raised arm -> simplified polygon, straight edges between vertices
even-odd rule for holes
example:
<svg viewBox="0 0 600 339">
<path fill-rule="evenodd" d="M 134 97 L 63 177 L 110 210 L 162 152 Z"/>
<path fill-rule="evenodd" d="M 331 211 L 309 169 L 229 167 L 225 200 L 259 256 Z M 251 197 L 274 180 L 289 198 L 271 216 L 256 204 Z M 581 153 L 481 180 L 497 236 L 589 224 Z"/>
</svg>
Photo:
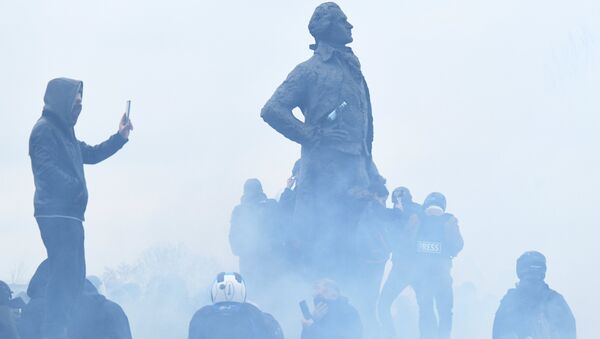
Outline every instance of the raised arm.
<svg viewBox="0 0 600 339">
<path fill-rule="evenodd" d="M 100 162 L 108 158 L 118 151 L 127 141 L 118 133 L 116 133 L 107 140 L 95 146 L 91 146 L 82 141 L 79 141 L 79 144 L 81 151 L 84 164 L 95 164 Z"/>
<path fill-rule="evenodd" d="M 119 122 L 119 131 L 104 142 L 95 146 L 91 146 L 79 140 L 79 144 L 84 164 L 96 164 L 106 159 L 111 156 L 124 146 L 124 144 L 127 143 L 130 131 L 134 128 L 131 122 L 124 114 Z"/>
</svg>

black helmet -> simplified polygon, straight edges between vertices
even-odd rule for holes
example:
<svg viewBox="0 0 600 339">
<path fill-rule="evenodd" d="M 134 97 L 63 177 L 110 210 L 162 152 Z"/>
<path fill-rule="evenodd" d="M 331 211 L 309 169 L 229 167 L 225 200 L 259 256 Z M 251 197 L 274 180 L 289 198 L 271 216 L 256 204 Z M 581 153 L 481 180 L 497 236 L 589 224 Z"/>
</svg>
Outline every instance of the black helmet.
<svg viewBox="0 0 600 339">
<path fill-rule="evenodd" d="M 409 189 L 401 186 L 401 187 L 396 188 L 392 193 L 392 203 L 395 204 L 399 202 L 399 201 L 403 203 L 410 202 L 412 202 L 412 197 L 411 193 Z"/>
<path fill-rule="evenodd" d="M 7 305 L 8 303 L 12 298 L 12 293 L 13 293 L 8 285 L 8 284 L 3 281 L 0 281 L 0 305 Z"/>
<path fill-rule="evenodd" d="M 244 194 L 249 195 L 254 195 L 258 194 L 263 193 L 263 190 L 261 182 L 257 179 L 256 178 L 247 179 L 244 185 Z"/>
<path fill-rule="evenodd" d="M 426 209 L 430 206 L 437 206 L 441 208 L 445 211 L 446 209 L 446 200 L 445 196 L 441 193 L 437 192 L 431 192 L 426 198 L 423 204 L 423 208 Z"/>
<path fill-rule="evenodd" d="M 517 260 L 516 268 L 518 279 L 530 279 L 543 280 L 545 277 L 547 267 L 546 264 L 546 260 L 545 256 L 541 253 L 536 251 L 528 251 L 521 255 Z"/>
</svg>

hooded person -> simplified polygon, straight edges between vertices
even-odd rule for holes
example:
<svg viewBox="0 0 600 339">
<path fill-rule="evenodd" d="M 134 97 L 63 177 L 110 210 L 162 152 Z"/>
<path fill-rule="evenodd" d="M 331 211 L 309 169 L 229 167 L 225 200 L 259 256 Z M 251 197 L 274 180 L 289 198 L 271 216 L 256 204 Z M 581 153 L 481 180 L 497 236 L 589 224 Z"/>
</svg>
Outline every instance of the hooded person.
<svg viewBox="0 0 600 339">
<path fill-rule="evenodd" d="M 246 301 L 246 286 L 241 274 L 230 272 L 221 272 L 217 276 L 211 289 L 211 295 L 212 305 L 205 306 L 196 312 L 190 322 L 188 339 L 236 339 L 240 338 L 251 339 L 283 339 L 283 334 L 278 322 L 269 314 L 263 312 L 255 306 Z"/>
<path fill-rule="evenodd" d="M 123 115 L 117 132 L 106 141 L 96 146 L 91 146 L 77 139 L 74 128 L 82 108 L 83 83 L 77 79 L 57 78 L 48 83 L 45 94 L 42 115 L 34 126 L 29 139 L 29 152 L 35 184 L 34 207 L 34 215 L 38 224 L 43 242 L 47 251 L 49 271 L 46 318 L 44 322 L 44 331 L 50 339 L 66 337 L 66 326 L 72 306 L 82 291 L 85 275 L 84 235 L 83 222 L 88 199 L 88 194 L 84 172 L 84 164 L 96 164 L 106 159 L 115 153 L 127 142 L 133 124 Z"/>
<path fill-rule="evenodd" d="M 26 306 L 22 309 L 21 316 L 18 327 L 21 339 L 39 339 L 43 338 L 42 325 L 46 308 L 46 301 L 47 285 L 49 274 L 49 267 L 48 260 L 44 260 L 37 268 L 29 283 L 27 290 L 27 295 L 30 299 Z"/>
<path fill-rule="evenodd" d="M 91 281 L 86 278 L 83 293 L 77 298 L 67 325 L 68 339 L 104 339 L 108 338 L 115 339 L 131 339 L 131 335 L 128 318 L 120 306 L 101 295 Z M 18 328 L 22 339 L 40 339 L 45 338 L 45 333 L 41 326 L 45 314 L 48 289 L 49 267 L 48 261 L 46 260 L 39 265 L 30 282 L 27 291 L 30 301 L 23 309 Z"/>
<path fill-rule="evenodd" d="M 92 282 L 88 279 L 86 279 L 83 293 L 76 305 L 74 314 L 71 318 L 68 328 L 69 339 L 131 339 L 132 337 L 128 318 L 123 310 L 119 305 L 100 294 Z"/>
<path fill-rule="evenodd" d="M 263 190 L 261 182 L 257 179 L 251 178 L 245 182 L 240 204 L 234 208 L 231 217 L 229 236 L 229 241 L 233 254 L 239 257 L 239 266 L 241 274 L 245 276 L 250 286 L 257 289 L 270 279 L 269 274 L 275 272 L 271 266 L 275 265 L 273 251 L 279 248 L 279 240 L 277 217 L 278 209 L 276 201 L 267 197 Z"/>
<path fill-rule="evenodd" d="M 515 288 L 509 290 L 503 298 L 495 316 L 493 328 L 493 339 L 520 339 L 524 338 L 547 339 L 576 339 L 576 322 L 569 306 L 561 294 L 549 288 L 545 281 L 547 267 L 545 255 L 536 251 L 528 251 L 518 258 L 516 266 L 517 275 L 519 280 Z"/>
</svg>

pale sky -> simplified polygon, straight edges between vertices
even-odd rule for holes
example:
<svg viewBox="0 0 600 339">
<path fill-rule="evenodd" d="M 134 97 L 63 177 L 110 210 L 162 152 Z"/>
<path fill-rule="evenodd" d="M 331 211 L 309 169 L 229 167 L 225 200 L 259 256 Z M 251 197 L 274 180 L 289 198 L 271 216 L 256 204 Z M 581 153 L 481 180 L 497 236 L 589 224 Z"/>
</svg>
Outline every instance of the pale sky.
<svg viewBox="0 0 600 339">
<path fill-rule="evenodd" d="M 126 100 L 131 98 L 134 127 L 130 141 L 118 155 L 98 165 L 85 167 L 90 197 L 86 219 L 86 251 L 89 273 L 101 274 L 104 268 L 133 261 L 145 249 L 159 242 L 183 243 L 199 254 L 217 259 L 225 267 L 236 265 L 227 245 L 229 214 L 241 195 L 243 181 L 250 176 L 261 179 L 268 195 L 279 194 L 299 153 L 299 146 L 277 134 L 259 118 L 259 110 L 293 67 L 311 56 L 308 21 L 318 1 L 151 1 L 145 0 L 88 2 L 59 0 L 55 1 L 4 1 L 0 3 L 0 161 L 2 170 L 0 178 L 0 279 L 9 281 L 18 266 L 27 278 L 46 254 L 32 212 L 33 183 L 27 150 L 29 133 L 41 112 L 46 81 L 62 76 L 84 80 L 83 111 L 76 129 L 79 138 L 90 143 L 100 142 L 115 131 Z M 548 283 L 565 296 L 577 318 L 579 338 L 593 339 L 600 329 L 595 317 L 595 305 L 600 302 L 598 263 L 600 164 L 598 149 L 600 142 L 600 3 L 594 0 L 528 1 L 435 0 L 431 1 L 338 1 L 354 26 L 354 47 L 371 91 L 375 125 L 374 159 L 392 189 L 400 184 L 409 187 L 419 202 L 432 190 L 446 193 L 449 211 L 457 216 L 467 245 L 455 262 L 455 283 L 473 281 L 482 292 L 499 297 L 515 283 L 514 261 L 524 250 L 537 249 L 548 256 Z"/>
</svg>

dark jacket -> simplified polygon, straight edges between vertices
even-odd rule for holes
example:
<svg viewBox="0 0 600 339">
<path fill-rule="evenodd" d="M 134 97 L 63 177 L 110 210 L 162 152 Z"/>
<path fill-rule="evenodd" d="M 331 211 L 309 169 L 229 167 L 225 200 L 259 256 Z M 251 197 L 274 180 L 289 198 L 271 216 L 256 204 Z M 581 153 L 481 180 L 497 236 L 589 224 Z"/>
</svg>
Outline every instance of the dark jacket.
<svg viewBox="0 0 600 339">
<path fill-rule="evenodd" d="M 414 251 L 413 240 L 411 237 L 410 230 L 419 226 L 421 218 L 421 206 L 418 204 L 410 201 L 404 203 L 404 209 L 402 210 L 395 208 L 391 209 L 390 215 L 389 241 L 392 254 L 392 261 L 400 263 L 401 262 L 411 262 L 414 258 Z"/>
<path fill-rule="evenodd" d="M 47 280 L 50 273 L 48 260 L 46 259 L 39 265 L 29 283 L 27 290 L 27 294 L 30 299 L 26 306 L 22 309 L 20 318 L 18 323 L 18 327 L 21 339 L 41 339 L 43 336 L 41 327 L 44 317 L 46 306 L 46 290 Z"/>
<path fill-rule="evenodd" d="M 420 224 L 415 239 L 414 248 L 417 258 L 417 262 L 423 269 L 432 268 L 445 267 L 450 268 L 451 261 L 463 248 L 464 242 L 459 230 L 457 219 L 451 214 L 446 213 L 440 216 L 429 216 L 422 214 L 420 218 Z"/>
<path fill-rule="evenodd" d="M 375 263 L 384 264 L 388 260 L 390 253 L 389 234 L 391 219 L 391 211 L 376 201 L 370 201 L 362 214 L 357 227 L 355 242 L 353 247 L 357 252 L 358 259 L 366 263 L 377 264 Z"/>
<path fill-rule="evenodd" d="M 544 282 L 536 284 L 519 283 L 516 288 L 509 290 L 502 300 L 496 313 L 493 328 L 493 339 L 523 339 L 529 336 L 536 339 L 576 339 L 576 325 L 574 317 L 564 298 L 557 292 L 551 289 Z"/>
<path fill-rule="evenodd" d="M 284 339 L 283 334 L 278 322 L 269 314 L 262 312 L 256 307 L 248 303 L 218 303 L 213 305 L 205 306 L 195 313 L 190 323 L 188 339 L 236 339 L 240 338 L 249 339 Z"/>
<path fill-rule="evenodd" d="M 360 316 L 355 308 L 348 303 L 347 299 L 342 297 L 334 301 L 327 301 L 328 309 L 327 314 L 321 319 L 315 322 L 310 326 L 302 328 L 301 339 L 358 339 L 362 338 L 362 328 Z"/>
<path fill-rule="evenodd" d="M 73 313 L 69 329 L 69 338 L 74 339 L 131 339 L 132 337 L 128 318 L 121 307 L 117 304 L 107 299 L 102 295 L 98 293 L 97 289 L 86 279 L 84 291 Z"/>
<path fill-rule="evenodd" d="M 73 104 L 77 93 L 82 92 L 83 85 L 81 81 L 63 78 L 59 78 L 49 81 L 44 98 L 44 107 L 42 116 L 37 122 L 32 130 L 29 142 L 29 150 L 36 189 L 34 199 L 35 216 L 67 216 L 84 220 L 84 213 L 87 205 L 88 195 L 84 173 L 83 164 L 95 164 L 108 158 L 120 149 L 128 141 L 117 133 L 104 142 L 96 146 L 91 146 L 77 140 L 74 131 L 75 122 L 72 117 Z"/>
<path fill-rule="evenodd" d="M 279 232 L 276 221 L 277 213 L 277 202 L 272 199 L 268 199 L 264 193 L 254 195 L 244 195 L 239 205 L 235 207 L 232 213 L 230 226 L 229 241 L 233 254 L 240 257 L 249 258 L 259 258 L 263 255 L 270 253 L 274 246 Z"/>
</svg>

